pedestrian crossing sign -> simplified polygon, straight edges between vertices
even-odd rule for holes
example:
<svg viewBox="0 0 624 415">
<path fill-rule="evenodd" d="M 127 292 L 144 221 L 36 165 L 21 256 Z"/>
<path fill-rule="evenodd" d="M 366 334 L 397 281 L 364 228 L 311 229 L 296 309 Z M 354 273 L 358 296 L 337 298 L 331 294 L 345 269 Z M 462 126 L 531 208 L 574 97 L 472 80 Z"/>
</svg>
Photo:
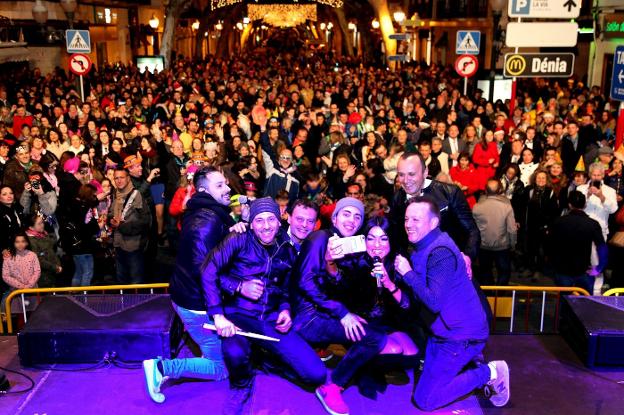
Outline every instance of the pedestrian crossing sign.
<svg viewBox="0 0 624 415">
<path fill-rule="evenodd" d="M 90 34 L 88 30 L 66 30 L 66 45 L 68 53 L 90 53 L 91 49 Z"/>
<path fill-rule="evenodd" d="M 461 30 L 457 32 L 456 43 L 456 54 L 471 54 L 478 55 L 480 51 L 480 37 L 481 33 L 478 31 L 461 31 Z"/>
</svg>

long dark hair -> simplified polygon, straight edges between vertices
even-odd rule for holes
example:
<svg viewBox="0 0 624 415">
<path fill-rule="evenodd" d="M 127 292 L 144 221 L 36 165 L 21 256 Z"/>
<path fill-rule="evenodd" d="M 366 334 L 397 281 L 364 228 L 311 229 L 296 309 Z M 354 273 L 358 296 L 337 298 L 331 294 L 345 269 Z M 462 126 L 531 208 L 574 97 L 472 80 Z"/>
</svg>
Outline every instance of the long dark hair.
<svg viewBox="0 0 624 415">
<path fill-rule="evenodd" d="M 15 257 L 17 252 L 15 245 L 16 239 L 19 237 L 23 237 L 26 241 L 27 245 L 26 249 L 30 249 L 31 244 L 28 235 L 23 231 L 21 230 L 17 232 L 10 238 L 10 244 L 8 248 L 9 254 L 10 252 L 11 257 Z"/>
</svg>

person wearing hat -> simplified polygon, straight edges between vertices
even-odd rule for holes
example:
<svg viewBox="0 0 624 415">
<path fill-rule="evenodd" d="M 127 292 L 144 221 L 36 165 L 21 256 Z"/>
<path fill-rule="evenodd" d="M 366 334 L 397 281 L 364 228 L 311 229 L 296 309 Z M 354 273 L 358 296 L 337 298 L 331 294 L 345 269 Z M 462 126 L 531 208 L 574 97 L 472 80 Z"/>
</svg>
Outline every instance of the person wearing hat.
<svg viewBox="0 0 624 415">
<path fill-rule="evenodd" d="M 290 280 L 296 253 L 286 233 L 280 226 L 280 213 L 278 204 L 268 196 L 252 201 L 250 208 L 249 229 L 243 233 L 231 233 L 211 252 L 206 260 L 201 278 L 208 314 L 213 317 L 217 332 L 222 338 L 224 359 L 230 375 L 230 395 L 225 403 L 224 414 L 246 413 L 251 403 L 254 379 L 251 357 L 251 344 L 260 345 L 286 365 L 304 382 L 316 386 L 323 384 L 326 378 L 326 368 L 310 346 L 293 330 L 290 312 Z M 235 335 L 238 329 L 279 339 L 279 342 L 257 340 Z"/>
<path fill-rule="evenodd" d="M 324 229 L 312 233 L 303 243 L 294 268 L 296 279 L 293 283 L 293 304 L 295 308 L 295 327 L 303 338 L 314 344 L 341 344 L 349 347 L 348 351 L 332 372 L 330 382 L 317 388 L 316 395 L 327 410 L 333 414 L 349 414 L 349 409 L 342 397 L 342 392 L 358 370 L 381 351 L 385 345 L 387 338 L 385 334 L 366 326 L 366 321 L 350 311 L 341 302 L 331 299 L 325 283 L 340 280 L 343 275 L 349 275 L 357 266 L 361 253 L 345 253 L 346 246 L 344 238 L 351 237 L 357 234 L 362 226 L 365 217 L 364 206 L 360 200 L 350 197 L 346 197 L 339 200 L 332 215 L 332 229 Z"/>
</svg>

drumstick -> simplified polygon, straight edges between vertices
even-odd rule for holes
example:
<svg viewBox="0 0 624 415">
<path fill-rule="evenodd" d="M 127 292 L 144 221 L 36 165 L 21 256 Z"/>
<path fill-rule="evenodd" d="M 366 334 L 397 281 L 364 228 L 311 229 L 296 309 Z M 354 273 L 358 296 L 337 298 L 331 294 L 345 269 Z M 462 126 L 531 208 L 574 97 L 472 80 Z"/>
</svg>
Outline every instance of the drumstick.
<svg viewBox="0 0 624 415">
<path fill-rule="evenodd" d="M 280 339 L 272 337 L 254 333 L 241 331 L 236 331 L 236 334 L 239 335 L 247 337 L 252 338 L 263 340 L 278 342 L 280 341 Z M 217 330 L 214 324 L 205 323 L 204 325 L 203 323 L 203 328 L 210 330 L 215 331 Z"/>
</svg>

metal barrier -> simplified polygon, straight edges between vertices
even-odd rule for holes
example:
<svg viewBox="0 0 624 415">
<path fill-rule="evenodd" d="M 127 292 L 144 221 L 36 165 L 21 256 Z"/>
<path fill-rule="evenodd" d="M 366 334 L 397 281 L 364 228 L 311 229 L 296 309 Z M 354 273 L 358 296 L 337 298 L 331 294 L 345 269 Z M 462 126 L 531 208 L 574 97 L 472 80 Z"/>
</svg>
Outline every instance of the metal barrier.
<svg viewBox="0 0 624 415">
<path fill-rule="evenodd" d="M 624 294 L 624 288 L 612 288 L 614 289 L 610 289 L 603 293 L 603 296 L 618 296 L 622 294 Z"/>
<path fill-rule="evenodd" d="M 41 300 L 41 294 L 48 294 L 55 295 L 61 293 L 81 292 L 85 294 L 95 291 L 105 292 L 110 291 L 119 291 L 120 294 L 124 294 L 124 291 L 129 291 L 137 293 L 141 290 L 149 290 L 150 294 L 154 294 L 154 290 L 163 289 L 166 293 L 169 286 L 169 283 L 156 283 L 152 284 L 115 285 L 105 286 L 64 287 L 50 288 L 36 288 L 15 290 L 8 295 L 5 306 L 5 313 L 7 325 L 7 334 L 13 334 L 13 324 L 11 316 L 11 302 L 16 297 L 20 295 L 23 320 L 27 323 L 27 312 L 25 302 L 25 295 L 36 295 L 38 305 Z M 4 334 L 4 328 L 2 322 L 0 322 L 0 334 Z"/>
<path fill-rule="evenodd" d="M 493 316 L 491 323 L 491 332 L 507 331 L 504 327 L 509 319 L 508 332 L 513 333 L 517 324 L 518 314 L 522 313 L 524 322 L 524 333 L 536 332 L 545 333 L 545 327 L 546 317 L 552 321 L 553 332 L 557 333 L 560 301 L 562 292 L 574 295 L 590 295 L 585 289 L 574 287 L 551 287 L 529 286 L 480 286 L 485 293 L 494 291 L 494 296 L 488 296 L 488 301 L 492 310 Z M 539 326 L 531 321 L 531 304 L 536 301 L 536 292 L 539 304 Z M 547 313 L 547 309 L 554 308 L 552 315 Z M 508 295 L 499 295 L 500 291 Z"/>
<path fill-rule="evenodd" d="M 509 333 L 513 333 L 519 308 L 523 307 L 525 332 L 529 332 L 531 302 L 535 300 L 535 295 L 531 298 L 531 293 L 541 293 L 541 299 L 539 323 L 539 332 L 544 333 L 546 311 L 548 296 L 554 297 L 555 301 L 554 308 L 553 328 L 555 332 L 558 326 L 559 301 L 562 293 L 568 293 L 574 295 L 590 295 L 587 291 L 581 288 L 573 287 L 508 286 L 481 286 L 482 290 L 486 292 L 494 292 L 494 296 L 487 297 L 493 312 L 492 331 L 497 331 L 497 324 L 503 319 L 509 319 Z M 54 295 L 62 293 L 80 292 L 84 293 L 98 291 L 102 292 L 117 291 L 122 294 L 126 291 L 131 291 L 136 293 L 140 290 L 148 290 L 153 294 L 155 289 L 162 289 L 166 291 L 169 287 L 169 283 L 158 283 L 156 284 L 116 285 L 106 286 L 69 287 L 55 288 L 39 288 L 15 290 L 7 297 L 5 308 L 7 323 L 7 334 L 13 334 L 13 323 L 11 317 L 11 302 L 18 295 L 21 299 L 21 309 L 24 323 L 27 322 L 27 311 L 24 302 L 26 295 L 36 295 L 37 305 L 41 300 L 41 294 L 48 294 Z M 624 289 L 613 289 L 606 292 L 605 295 L 624 293 Z M 4 333 L 4 326 L 0 321 L 0 334 Z M 511 293 L 511 295 L 500 296 L 498 292 Z"/>
</svg>

